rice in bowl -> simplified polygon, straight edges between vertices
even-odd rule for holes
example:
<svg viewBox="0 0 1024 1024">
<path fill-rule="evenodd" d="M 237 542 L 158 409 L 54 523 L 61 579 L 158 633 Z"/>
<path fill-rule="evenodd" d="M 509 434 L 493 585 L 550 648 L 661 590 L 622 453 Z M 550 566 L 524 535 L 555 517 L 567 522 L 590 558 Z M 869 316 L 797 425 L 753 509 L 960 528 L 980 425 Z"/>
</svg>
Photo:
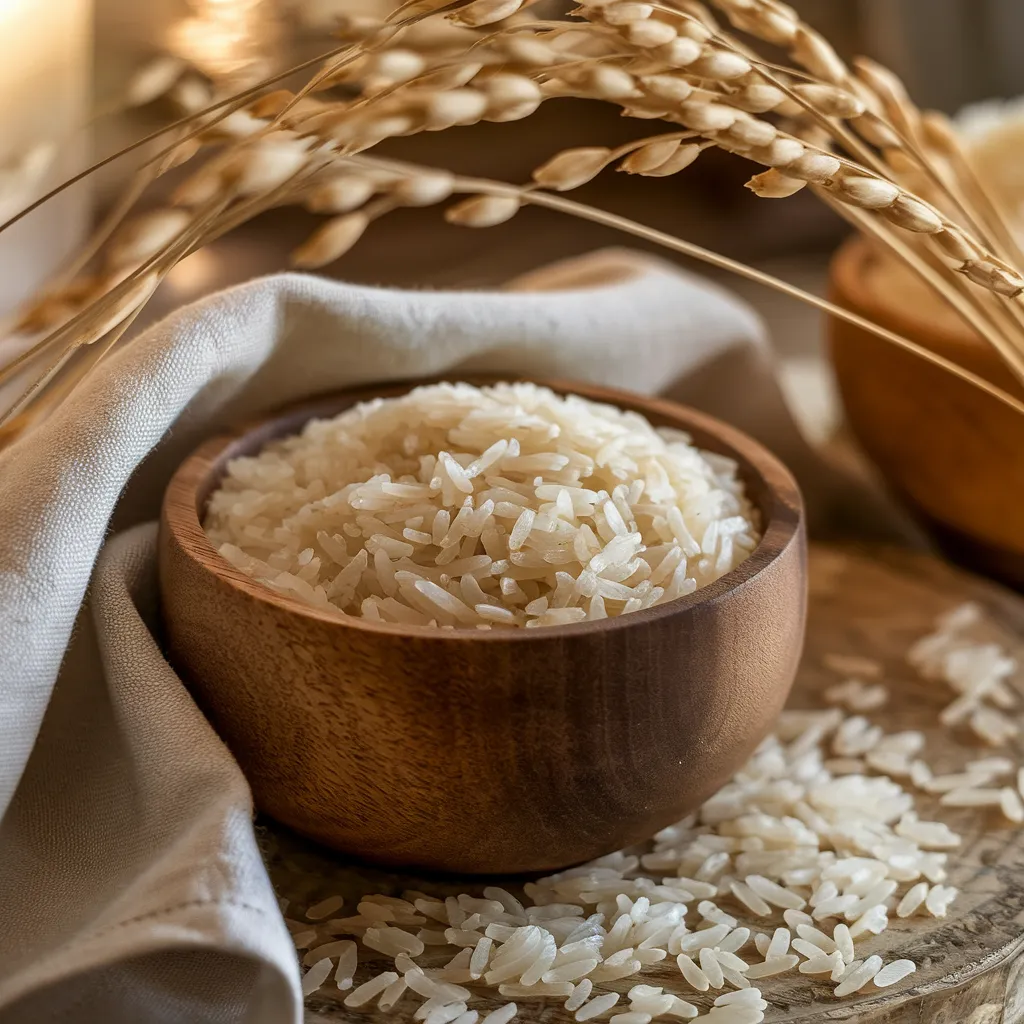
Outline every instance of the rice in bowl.
<svg viewBox="0 0 1024 1024">
<path fill-rule="evenodd" d="M 418 387 L 403 396 L 361 403 L 331 419 L 310 421 L 299 435 L 273 442 L 256 455 L 232 460 L 208 505 L 204 528 L 224 559 L 267 586 L 317 606 L 372 620 L 447 628 L 531 627 L 567 624 L 633 612 L 688 595 L 734 569 L 759 542 L 758 514 L 744 493 L 735 461 L 697 448 L 683 431 L 653 426 L 642 415 L 528 383 L 483 386 L 444 383 Z"/>
</svg>

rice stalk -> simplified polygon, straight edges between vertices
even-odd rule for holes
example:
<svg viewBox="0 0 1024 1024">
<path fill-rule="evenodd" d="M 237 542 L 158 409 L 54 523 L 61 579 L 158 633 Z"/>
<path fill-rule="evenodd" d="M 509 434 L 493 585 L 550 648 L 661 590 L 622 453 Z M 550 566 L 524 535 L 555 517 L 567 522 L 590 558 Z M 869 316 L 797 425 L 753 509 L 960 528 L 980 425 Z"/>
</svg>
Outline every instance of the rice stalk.
<svg viewBox="0 0 1024 1024">
<path fill-rule="evenodd" d="M 937 266 L 933 254 L 926 251 L 920 252 L 886 225 L 867 216 L 864 211 L 836 202 L 827 192 L 821 191 L 824 201 L 869 237 L 876 239 L 902 260 L 913 272 L 952 306 L 964 321 L 980 335 L 988 339 L 1018 376 L 1024 379 L 1024 352 L 1019 345 L 1019 332 L 1015 332 L 1015 323 L 1007 318 L 1005 308 L 993 302 L 992 297 L 970 287 L 968 282 L 950 284 L 943 276 L 941 262 Z"/>
<path fill-rule="evenodd" d="M 149 267 L 162 275 L 179 259 L 270 207 L 298 203 L 332 218 L 296 254 L 301 266 L 320 266 L 347 251 L 377 218 L 398 207 L 444 202 L 454 191 L 468 196 L 446 212 L 449 221 L 479 227 L 502 223 L 528 203 L 595 221 L 759 281 L 862 327 L 965 379 L 1021 412 L 1020 403 L 973 375 L 894 334 L 777 280 L 666 234 L 550 193 L 576 189 L 609 167 L 646 177 L 679 174 L 712 145 L 762 166 L 748 186 L 762 198 L 780 198 L 809 187 L 946 297 L 965 321 L 993 347 L 1018 378 L 1024 381 L 1024 285 L 1020 254 L 1002 212 L 984 191 L 943 121 L 916 109 L 895 75 L 867 61 L 848 67 L 825 40 L 786 6 L 771 0 L 665 0 L 647 5 L 617 0 L 586 0 L 570 22 L 530 19 L 517 0 L 458 0 L 446 3 L 406 3 L 384 22 L 361 29 L 354 40 L 199 109 L 98 163 L 40 200 L 39 204 L 112 160 L 172 132 L 176 140 L 147 158 L 133 186 L 66 272 L 25 311 L 21 322 L 50 332 L 0 371 L 0 380 L 24 370 L 44 353 L 56 350 L 41 384 L 51 383 L 69 352 L 118 330 L 118 316 L 138 315 L 126 295 Z M 387 138 L 487 121 L 528 118 L 546 99 L 562 96 L 597 99 L 618 105 L 626 116 L 664 121 L 674 128 L 616 148 L 597 145 L 558 152 L 534 171 L 532 183 L 522 186 L 458 178 L 437 169 L 400 165 L 362 162 L 360 156 Z M 204 146 L 212 155 L 181 187 L 168 208 L 120 225 L 153 179 L 193 157 Z M 468 28 L 466 45 L 441 51 L 418 48 L 405 37 L 405 29 L 436 16 Z M 731 27 L 786 51 L 794 65 L 778 64 L 723 31 L 711 9 L 724 13 Z M 157 96 L 181 70 L 167 64 L 135 84 L 134 90 Z M 313 71 L 297 91 L 269 90 L 294 73 Z M 83 270 L 101 260 L 106 268 L 95 281 Z M 37 202 L 0 227 L 2 231 L 36 207 Z"/>
<path fill-rule="evenodd" d="M 898 334 L 829 301 L 764 272 L 686 241 L 599 209 L 544 193 L 519 190 L 523 202 L 542 206 L 608 226 L 764 285 L 871 333 L 971 384 L 1017 412 L 1024 413 L 1024 402 L 968 370 Z"/>
</svg>

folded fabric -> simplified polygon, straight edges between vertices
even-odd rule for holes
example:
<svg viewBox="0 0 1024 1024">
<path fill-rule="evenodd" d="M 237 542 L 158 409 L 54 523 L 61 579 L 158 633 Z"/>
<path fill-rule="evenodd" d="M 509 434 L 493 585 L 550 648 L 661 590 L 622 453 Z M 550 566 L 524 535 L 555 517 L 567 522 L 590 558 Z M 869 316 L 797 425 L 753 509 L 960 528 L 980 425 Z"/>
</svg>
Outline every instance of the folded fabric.
<svg viewBox="0 0 1024 1024">
<path fill-rule="evenodd" d="M 795 428 L 775 382 L 763 329 L 751 311 L 717 287 L 652 259 L 615 250 L 545 269 L 501 292 L 430 293 L 354 287 L 312 277 L 281 275 L 243 285 L 179 311 L 106 362 L 54 416 L 0 456 L 0 825 L 0 1024 L 200 1022 L 274 1024 L 302 1018 L 296 956 L 256 846 L 246 781 L 160 652 L 154 564 L 155 519 L 166 479 L 191 448 L 219 425 L 311 394 L 377 381 L 485 370 L 573 378 L 669 395 L 729 420 L 763 440 L 809 484 L 831 478 Z M 126 531 L 105 543 L 111 528 Z"/>
</svg>

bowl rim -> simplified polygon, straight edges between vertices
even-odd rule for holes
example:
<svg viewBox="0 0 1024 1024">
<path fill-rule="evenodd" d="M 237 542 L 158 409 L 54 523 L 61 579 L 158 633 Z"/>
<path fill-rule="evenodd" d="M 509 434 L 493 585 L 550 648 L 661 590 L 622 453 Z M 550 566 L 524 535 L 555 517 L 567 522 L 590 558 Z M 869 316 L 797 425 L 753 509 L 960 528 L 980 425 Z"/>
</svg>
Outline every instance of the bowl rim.
<svg viewBox="0 0 1024 1024">
<path fill-rule="evenodd" d="M 177 468 L 166 487 L 161 504 L 160 532 L 169 531 L 183 554 L 202 569 L 212 573 L 245 596 L 320 623 L 361 630 L 371 634 L 399 636 L 427 641 L 531 642 L 619 630 L 659 622 L 739 590 L 768 567 L 802 536 L 805 516 L 801 492 L 790 470 L 768 449 L 742 431 L 710 415 L 666 399 L 580 381 L 515 374 L 454 373 L 446 375 L 367 385 L 310 396 L 230 427 L 199 445 Z M 446 381 L 484 386 L 501 382 L 531 382 L 562 394 L 575 394 L 592 401 L 614 405 L 709 437 L 725 456 L 737 459 L 744 474 L 753 473 L 766 498 L 759 510 L 765 520 L 760 542 L 745 560 L 718 579 L 687 596 L 626 615 L 533 629 L 481 629 L 459 626 L 450 629 L 367 620 L 338 611 L 325 610 L 276 591 L 232 566 L 215 548 L 203 528 L 199 512 L 223 474 L 225 463 L 256 441 L 259 448 L 273 440 L 293 434 L 319 415 L 336 415 L 358 402 L 404 394 L 416 387 Z"/>
</svg>

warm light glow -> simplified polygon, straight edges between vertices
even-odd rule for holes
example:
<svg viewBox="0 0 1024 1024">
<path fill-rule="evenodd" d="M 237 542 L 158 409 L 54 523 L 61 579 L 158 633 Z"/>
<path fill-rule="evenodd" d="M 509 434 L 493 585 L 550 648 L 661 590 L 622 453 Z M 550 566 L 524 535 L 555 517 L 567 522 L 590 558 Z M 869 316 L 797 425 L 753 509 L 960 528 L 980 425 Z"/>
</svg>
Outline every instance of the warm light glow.
<svg viewBox="0 0 1024 1024">
<path fill-rule="evenodd" d="M 6 18 L 23 12 L 29 9 L 35 4 L 36 0 L 0 0 L 0 23 Z"/>
<path fill-rule="evenodd" d="M 213 79 L 235 78 L 248 72 L 265 57 L 275 38 L 274 0 L 189 0 L 194 14 L 171 28 L 169 43 L 171 49 Z"/>
<path fill-rule="evenodd" d="M 175 292 L 179 297 L 191 298 L 211 288 L 222 268 L 216 256 L 208 249 L 199 249 L 176 264 L 166 276 L 164 285 Z"/>
</svg>

